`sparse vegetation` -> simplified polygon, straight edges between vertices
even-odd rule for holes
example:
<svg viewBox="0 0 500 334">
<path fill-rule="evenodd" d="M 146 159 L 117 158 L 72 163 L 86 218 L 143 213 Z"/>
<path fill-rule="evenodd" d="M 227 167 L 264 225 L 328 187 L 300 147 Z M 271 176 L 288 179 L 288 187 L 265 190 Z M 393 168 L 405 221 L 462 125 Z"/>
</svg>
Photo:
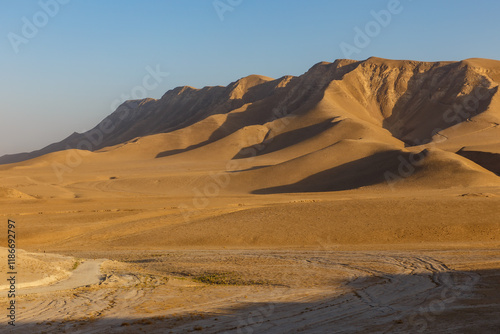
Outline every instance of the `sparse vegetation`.
<svg viewBox="0 0 500 334">
<path fill-rule="evenodd" d="M 243 278 L 238 274 L 233 272 L 220 272 L 218 273 L 207 273 L 194 277 L 193 280 L 202 283 L 214 285 L 265 285 L 268 283 L 263 281 L 247 280 Z"/>
<path fill-rule="evenodd" d="M 76 270 L 79 266 L 81 264 L 81 260 L 77 259 L 74 263 L 72 269 L 70 270 Z"/>
</svg>

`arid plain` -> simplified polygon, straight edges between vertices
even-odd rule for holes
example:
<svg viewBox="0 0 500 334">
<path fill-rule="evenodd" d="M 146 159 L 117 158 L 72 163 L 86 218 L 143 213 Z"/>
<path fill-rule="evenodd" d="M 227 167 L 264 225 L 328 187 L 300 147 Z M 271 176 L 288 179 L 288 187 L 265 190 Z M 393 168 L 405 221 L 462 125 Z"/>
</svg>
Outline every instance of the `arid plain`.
<svg viewBox="0 0 500 334">
<path fill-rule="evenodd" d="M 276 79 L 254 75 L 239 80 L 226 87 L 180 87 L 166 93 L 161 100 L 127 101 L 94 129 L 84 134 L 75 134 L 36 153 L 0 157 L 0 216 L 16 222 L 19 269 L 18 323 L 13 333 L 41 332 L 118 333 L 297 333 L 479 333 L 497 333 L 500 326 L 500 94 L 500 61 L 481 59 L 434 63 L 371 58 L 365 61 L 342 60 L 317 64 L 302 76 Z M 0 261 L 3 269 L 7 252 L 3 252 Z"/>
</svg>

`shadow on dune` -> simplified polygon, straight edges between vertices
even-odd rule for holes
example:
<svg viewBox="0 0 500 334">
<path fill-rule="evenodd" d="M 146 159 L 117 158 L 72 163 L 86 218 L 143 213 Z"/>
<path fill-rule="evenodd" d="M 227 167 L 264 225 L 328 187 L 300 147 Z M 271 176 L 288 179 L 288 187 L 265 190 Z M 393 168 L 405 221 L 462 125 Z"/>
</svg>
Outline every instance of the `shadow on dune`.
<svg viewBox="0 0 500 334">
<path fill-rule="evenodd" d="M 244 112 L 228 114 L 225 121 L 218 129 L 213 132 L 207 140 L 183 149 L 179 149 L 160 152 L 155 158 L 160 158 L 174 155 L 190 151 L 204 146 L 214 142 L 232 134 L 244 127 L 247 126 L 260 124 L 262 118 L 266 117 L 267 109 L 263 108 L 259 108 L 260 103 L 256 102 Z"/>
<path fill-rule="evenodd" d="M 497 333 L 500 326 L 500 270 L 469 271 L 459 272 L 453 271 L 433 272 L 426 274 L 394 275 L 379 273 L 375 276 L 360 277 L 350 282 L 346 282 L 347 292 L 337 294 L 325 292 L 321 298 L 298 293 L 296 302 L 277 302 L 261 303 L 243 302 L 237 306 L 220 310 L 216 313 L 204 312 L 202 306 L 195 312 L 187 312 L 164 316 L 129 318 L 99 318 L 32 323 L 28 322 L 18 323 L 14 330 L 3 325 L 0 333 L 25 333 L 29 332 L 64 333 L 188 333 L 192 332 L 211 333 L 412 333 Z"/>
<path fill-rule="evenodd" d="M 225 122 L 215 131 L 211 135 L 209 139 L 200 143 L 188 147 L 184 149 L 172 150 L 159 153 L 155 158 L 161 158 L 189 151 L 207 145 L 223 138 L 247 126 L 262 124 L 266 124 L 291 115 L 304 115 L 317 105 L 324 97 L 324 90 L 329 82 L 327 76 L 319 82 L 310 82 L 306 79 L 300 77 L 292 79 L 291 83 L 283 87 L 275 87 L 272 95 L 268 95 L 264 98 L 250 104 L 246 110 L 228 114 Z M 256 86 L 249 89 L 246 95 L 251 96 L 258 94 L 263 87 Z M 325 127 L 330 120 L 326 120 L 319 128 Z M 326 71 L 326 67 L 322 69 L 320 65 L 316 70 L 319 71 Z M 315 134 L 309 129 L 304 132 L 310 132 L 310 137 Z M 333 73 L 334 77 L 341 75 Z M 295 141 L 300 142 L 300 137 Z M 339 72 L 343 75 L 343 70 Z M 267 83 L 263 85 L 268 85 L 271 83 Z"/>
<path fill-rule="evenodd" d="M 238 173 L 242 172 L 251 171 L 262 169 L 269 167 L 271 167 L 274 165 L 261 165 L 257 166 L 251 167 L 247 169 L 245 169 L 232 171 L 228 171 L 228 173 Z"/>
<path fill-rule="evenodd" d="M 276 105 L 279 98 L 282 98 L 283 92 L 286 88 L 278 88 L 274 91 L 276 96 L 267 96 L 261 100 L 254 101 L 245 111 L 236 113 L 227 114 L 227 117 L 225 121 L 217 130 L 212 133 L 208 139 L 202 142 L 183 149 L 179 149 L 160 152 L 155 158 L 160 158 L 170 156 L 186 152 L 199 148 L 214 142 L 232 134 L 244 127 L 254 125 L 263 124 L 271 119 L 272 115 L 269 111 Z M 252 96 L 260 94 L 263 87 L 267 87 L 269 83 L 265 83 L 262 87 L 258 86 L 252 87 L 245 95 Z M 286 113 L 280 116 L 285 117 Z M 239 107 L 243 106 L 243 103 L 239 106 Z"/>
<path fill-rule="evenodd" d="M 259 189 L 252 192 L 254 194 L 269 194 L 282 193 L 305 192 L 319 192 L 348 190 L 387 182 L 386 173 L 392 173 L 392 175 L 400 175 L 399 170 L 401 162 L 400 158 L 405 158 L 410 154 L 397 150 L 393 150 L 379 153 L 332 168 L 308 177 L 296 183 L 282 186 Z"/>
<path fill-rule="evenodd" d="M 334 117 L 313 125 L 283 133 L 271 139 L 268 139 L 259 144 L 246 147 L 240 150 L 232 159 L 242 159 L 266 154 L 281 150 L 287 147 L 295 145 L 308 139 L 312 138 L 325 131 L 333 127 L 339 123 L 339 121 L 335 122 L 338 117 Z"/>
<path fill-rule="evenodd" d="M 499 176 L 500 176 L 500 154 L 496 153 L 460 149 L 456 154 L 460 155 L 472 161 L 486 169 L 487 169 Z"/>
</svg>

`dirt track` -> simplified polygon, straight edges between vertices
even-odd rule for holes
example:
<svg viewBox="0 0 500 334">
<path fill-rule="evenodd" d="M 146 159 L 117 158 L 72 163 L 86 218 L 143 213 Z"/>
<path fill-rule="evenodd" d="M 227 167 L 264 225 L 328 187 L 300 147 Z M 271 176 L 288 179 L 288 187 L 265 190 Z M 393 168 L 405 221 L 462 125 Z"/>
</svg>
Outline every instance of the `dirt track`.
<svg viewBox="0 0 500 334">
<path fill-rule="evenodd" d="M 52 287 L 36 288 L 41 294 L 21 296 L 18 325 L 13 333 L 39 332 L 118 333 L 181 333 L 195 331 L 206 333 L 289 333 L 299 332 L 318 333 L 376 333 L 419 332 L 431 329 L 435 332 L 449 332 L 450 328 L 474 330 L 466 324 L 476 310 L 481 310 L 487 301 L 478 300 L 477 296 L 492 287 L 494 292 L 499 273 L 492 275 L 486 270 L 459 270 L 472 265 L 482 269 L 500 262 L 500 253 L 493 251 L 416 253 L 408 252 L 269 251 L 173 251 L 175 252 L 139 253 L 132 256 L 128 253 L 110 255 L 126 262 L 108 261 L 103 264 L 105 279 L 100 285 L 71 289 L 76 286 L 98 280 L 96 269 L 102 261 L 87 261 L 75 270 L 73 277 Z M 215 269 L 233 273 L 233 279 L 240 280 L 239 284 L 205 284 L 194 278 L 213 273 Z M 489 314 L 500 311 L 500 306 L 497 301 L 488 305 Z M 481 317 L 475 316 L 474 327 L 484 325 Z M 252 277 L 262 277 L 266 282 L 255 282 Z M 488 326 L 496 326 L 490 317 Z M 489 333 L 486 326 L 481 333 Z"/>
<path fill-rule="evenodd" d="M 87 260 L 80 264 L 71 274 L 67 279 L 59 281 L 55 284 L 42 286 L 34 286 L 29 288 L 21 289 L 19 294 L 35 294 L 69 290 L 89 285 L 98 284 L 101 278 L 100 267 L 104 260 Z"/>
</svg>

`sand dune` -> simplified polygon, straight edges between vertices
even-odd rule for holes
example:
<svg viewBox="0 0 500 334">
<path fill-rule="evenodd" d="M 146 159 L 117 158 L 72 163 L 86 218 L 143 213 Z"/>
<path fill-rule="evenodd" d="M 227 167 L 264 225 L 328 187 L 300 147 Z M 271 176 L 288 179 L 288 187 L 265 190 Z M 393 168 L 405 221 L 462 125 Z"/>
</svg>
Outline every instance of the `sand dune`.
<svg viewBox="0 0 500 334">
<path fill-rule="evenodd" d="M 8 198 L 27 199 L 33 199 L 35 198 L 31 196 L 15 189 L 3 188 L 4 187 L 0 188 L 0 198 Z"/>
<path fill-rule="evenodd" d="M 182 194 L 186 196 L 196 188 L 211 180 L 209 174 L 218 173 L 231 180 L 229 185 L 222 186 L 219 192 L 246 194 L 250 193 L 331 191 L 381 186 L 444 188 L 459 186 L 497 186 L 497 155 L 500 135 L 497 91 L 500 65 L 497 61 L 480 59 L 433 63 L 370 58 L 365 61 L 338 60 L 333 63 L 318 63 L 302 76 L 276 79 L 254 75 L 239 80 L 226 87 L 208 87 L 201 90 L 185 86 L 168 92 L 161 100 L 149 99 L 129 102 L 120 107 L 108 120 L 117 119 L 124 114 L 143 117 L 130 128 L 131 121 L 127 120 L 90 152 L 70 149 L 52 153 L 19 163 L 1 166 L 4 175 L 0 185 L 5 188 L 3 196 L 27 196 L 31 198 L 90 198 L 95 195 L 105 196 L 108 190 L 117 196 Z M 138 137 L 110 146 L 98 148 L 121 138 L 131 137 L 133 132 Z M 423 152 L 431 152 L 421 163 L 409 161 Z M 24 177 L 27 173 L 34 175 L 27 181 L 12 183 L 8 181 Z M 85 138 L 97 138 L 91 130 Z M 169 120 L 179 119 L 175 126 Z"/>
</svg>

